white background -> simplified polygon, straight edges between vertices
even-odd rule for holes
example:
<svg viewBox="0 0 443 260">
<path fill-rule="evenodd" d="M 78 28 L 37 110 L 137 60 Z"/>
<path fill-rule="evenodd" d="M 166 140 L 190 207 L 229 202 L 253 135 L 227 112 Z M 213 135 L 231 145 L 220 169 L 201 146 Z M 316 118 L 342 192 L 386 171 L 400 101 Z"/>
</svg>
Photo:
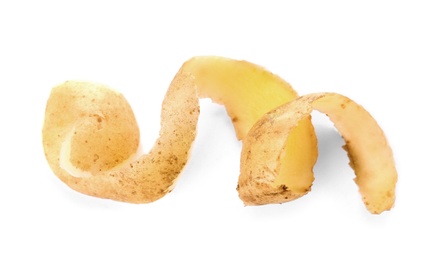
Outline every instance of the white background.
<svg viewBox="0 0 443 260">
<path fill-rule="evenodd" d="M 238 1 L 206 1 L 71 1 L 0 1 L 0 108 L 1 113 L 0 144 L 1 175 L 0 182 L 0 259 L 137 259 L 405 259 L 443 259 L 442 164 L 441 89 L 443 85 L 443 7 L 441 1 Z M 41 141 L 41 131 L 46 101 L 52 87 L 68 80 L 88 80 L 104 83 L 122 92 L 131 104 L 141 127 L 143 148 L 147 151 L 157 136 L 161 102 L 172 78 L 183 62 L 195 55 L 217 55 L 254 62 L 283 77 L 301 94 L 324 91 L 339 92 L 361 104 L 375 117 L 385 132 L 393 149 L 399 176 L 396 205 L 391 211 L 371 216 L 361 201 L 346 154 L 341 148 L 343 141 L 324 115 L 313 113 L 313 120 L 318 132 L 320 155 L 315 170 L 316 179 L 310 193 L 301 199 L 286 204 L 255 207 L 244 207 L 236 192 L 241 147 L 223 107 L 203 99 L 197 139 L 189 162 L 173 192 L 152 204 L 134 205 L 89 197 L 71 190 L 51 172 L 44 157 Z"/>
</svg>

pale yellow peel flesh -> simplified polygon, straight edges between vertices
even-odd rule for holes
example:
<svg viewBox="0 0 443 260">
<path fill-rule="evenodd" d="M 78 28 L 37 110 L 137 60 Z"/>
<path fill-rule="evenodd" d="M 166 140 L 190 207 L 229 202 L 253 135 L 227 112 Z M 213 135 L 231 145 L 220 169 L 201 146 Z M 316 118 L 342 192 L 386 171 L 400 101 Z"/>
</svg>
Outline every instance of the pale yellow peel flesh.
<svg viewBox="0 0 443 260">
<path fill-rule="evenodd" d="M 257 65 L 246 61 L 237 61 L 221 57 L 205 56 L 192 58 L 183 64 L 182 70 L 192 74 L 198 87 L 197 91 L 200 98 L 210 98 L 215 102 L 224 105 L 233 122 L 238 139 L 242 140 L 253 125 L 261 116 L 278 106 L 295 99 L 298 95 L 288 83 L 276 75 Z"/>
<path fill-rule="evenodd" d="M 188 160 L 191 146 L 195 138 L 199 109 L 198 99 L 207 97 L 225 106 L 233 122 L 238 138 L 242 139 L 257 120 L 268 111 L 297 97 L 296 92 L 283 80 L 255 64 L 218 57 L 196 57 L 186 62 L 179 71 L 172 82 L 163 101 L 160 136 L 149 153 L 136 158 L 131 158 L 137 150 L 139 138 L 139 130 L 132 111 L 123 96 L 103 86 L 84 82 L 68 82 L 53 89 L 47 105 L 43 130 L 43 145 L 48 162 L 57 176 L 74 190 L 93 196 L 134 203 L 152 202 L 162 197 L 172 189 L 177 178 Z M 312 127 L 308 119 L 305 128 L 296 129 L 301 133 L 295 135 L 294 140 L 305 136 L 313 136 Z M 298 147 L 288 147 L 289 154 L 297 154 Z M 306 145 L 315 147 L 315 142 L 306 142 Z M 308 174 L 312 174 L 312 166 Z"/>
<path fill-rule="evenodd" d="M 299 126 L 302 119 L 309 117 L 310 113 L 315 109 L 328 115 L 344 138 L 351 165 L 357 175 L 355 180 L 368 210 L 372 213 L 378 214 L 393 207 L 395 199 L 395 188 L 397 180 L 397 174 L 391 149 L 380 127 L 370 114 L 362 107 L 346 97 L 335 93 L 317 93 L 303 96 L 268 113 L 256 123 L 245 140 L 241 158 L 241 171 L 238 189 L 240 198 L 248 205 L 258 205 L 270 203 L 280 203 L 297 198 L 303 195 L 301 191 L 295 192 L 285 186 L 274 184 L 279 181 L 278 170 L 281 165 L 280 156 L 284 150 L 283 146 L 288 138 L 288 133 Z"/>
</svg>

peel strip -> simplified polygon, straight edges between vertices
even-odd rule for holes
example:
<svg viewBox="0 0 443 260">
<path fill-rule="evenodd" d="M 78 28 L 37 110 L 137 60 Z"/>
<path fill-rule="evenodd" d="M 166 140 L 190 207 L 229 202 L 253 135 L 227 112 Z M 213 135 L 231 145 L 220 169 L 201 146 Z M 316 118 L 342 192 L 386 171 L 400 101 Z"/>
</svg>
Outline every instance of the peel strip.
<svg viewBox="0 0 443 260">
<path fill-rule="evenodd" d="M 294 191 L 284 186 L 275 184 L 278 180 L 278 173 L 281 166 L 280 157 L 285 150 L 285 146 L 289 133 L 295 128 L 299 127 L 301 120 L 308 117 L 314 109 L 326 114 L 334 123 L 346 142 L 345 148 L 350 159 L 350 165 L 354 169 L 356 176 L 355 180 L 367 208 L 371 213 L 378 214 L 393 207 L 395 199 L 395 188 L 397 180 L 397 174 L 392 152 L 383 132 L 372 116 L 362 107 L 346 97 L 335 93 L 317 93 L 303 96 L 268 113 L 256 123 L 244 141 L 241 159 L 241 171 L 238 189 L 240 198 L 248 205 L 258 205 L 272 203 L 279 203 L 295 199 L 303 195 L 303 193 Z"/>
<path fill-rule="evenodd" d="M 88 195 L 133 203 L 145 203 L 157 200 L 172 190 L 177 179 L 188 159 L 190 149 L 195 138 L 199 111 L 198 98 L 209 98 L 225 106 L 234 126 L 238 139 L 244 140 L 238 188 L 239 195 L 246 205 L 257 205 L 286 202 L 300 197 L 309 192 L 314 179 L 312 170 L 317 158 L 316 137 L 310 119 L 312 108 L 327 114 L 344 137 L 351 164 L 356 174 L 356 181 L 368 210 L 373 213 L 379 213 L 392 207 L 395 199 L 395 188 L 397 177 L 391 150 L 382 131 L 368 112 L 346 97 L 333 93 L 310 94 L 297 99 L 298 95 L 287 82 L 257 65 L 244 61 L 239 61 L 218 57 L 196 57 L 184 63 L 172 81 L 162 104 L 161 127 L 159 138 L 148 154 L 135 157 L 139 140 L 138 126 L 129 104 L 121 94 L 102 85 L 85 82 L 67 82 L 53 89 L 47 103 L 43 132 L 43 143 L 45 154 L 51 168 L 60 179 L 73 189 Z"/>
</svg>

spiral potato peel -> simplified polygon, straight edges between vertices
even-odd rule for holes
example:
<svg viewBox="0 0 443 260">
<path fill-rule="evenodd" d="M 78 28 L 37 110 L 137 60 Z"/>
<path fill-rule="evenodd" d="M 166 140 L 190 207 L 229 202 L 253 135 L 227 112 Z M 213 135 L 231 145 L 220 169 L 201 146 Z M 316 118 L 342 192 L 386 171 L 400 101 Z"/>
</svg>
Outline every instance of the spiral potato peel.
<svg viewBox="0 0 443 260">
<path fill-rule="evenodd" d="M 380 127 L 365 109 L 346 97 L 335 93 L 316 93 L 299 97 L 289 84 L 276 75 L 259 66 L 249 62 L 211 56 L 191 58 L 183 64 L 172 81 L 163 101 L 159 136 L 151 150 L 147 154 L 137 155 L 140 135 L 134 113 L 123 95 L 103 85 L 89 82 L 68 81 L 52 89 L 47 103 L 42 134 L 45 155 L 53 172 L 72 189 L 91 196 L 133 203 L 148 203 L 159 199 L 172 190 L 178 177 L 188 160 L 192 144 L 195 138 L 200 109 L 199 98 L 209 98 L 215 102 L 224 105 L 233 123 L 238 139 L 243 140 L 239 181 L 237 188 L 240 197 L 246 205 L 258 205 L 291 201 L 308 193 L 314 180 L 313 167 L 317 159 L 317 140 L 310 119 L 310 112 L 315 109 L 328 115 L 344 138 L 351 165 L 356 175 L 356 182 L 368 211 L 377 214 L 390 209 L 394 205 L 397 175 L 391 149 Z"/>
</svg>

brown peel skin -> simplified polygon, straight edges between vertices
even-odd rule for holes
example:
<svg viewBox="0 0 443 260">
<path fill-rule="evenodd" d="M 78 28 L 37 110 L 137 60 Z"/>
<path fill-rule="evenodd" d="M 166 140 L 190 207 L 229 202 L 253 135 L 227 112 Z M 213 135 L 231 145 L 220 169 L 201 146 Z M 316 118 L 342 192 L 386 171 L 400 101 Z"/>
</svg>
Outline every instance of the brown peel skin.
<svg viewBox="0 0 443 260">
<path fill-rule="evenodd" d="M 293 192 L 285 186 L 276 186 L 275 182 L 279 174 L 280 160 L 279 156 L 285 139 L 290 130 L 300 124 L 300 120 L 309 116 L 313 109 L 317 110 L 328 115 L 344 138 L 351 165 L 357 175 L 355 180 L 367 209 L 374 214 L 378 214 L 393 207 L 395 199 L 395 188 L 397 180 L 397 174 L 391 149 L 382 130 L 372 116 L 362 107 L 346 97 L 335 93 L 317 93 L 303 96 L 272 111 L 266 115 L 256 123 L 245 140 L 241 160 L 241 171 L 238 190 L 241 199 L 248 205 L 258 205 L 270 203 L 280 203 L 295 199 L 303 195 L 303 192 Z"/>
<path fill-rule="evenodd" d="M 307 171 L 303 172 L 291 172 L 290 174 L 295 180 L 293 185 L 289 182 L 278 182 L 279 175 L 281 174 L 280 170 L 285 159 L 285 146 L 288 139 L 290 139 L 290 133 L 297 129 L 297 125 L 310 117 L 311 110 L 307 107 L 295 102 L 290 102 L 275 109 L 264 116 L 253 126 L 248 135 L 243 142 L 243 147 L 241 155 L 240 172 L 238 187 L 239 196 L 245 205 L 263 205 L 273 203 L 282 203 L 296 199 L 308 193 L 314 179 L 312 170 L 317 158 L 317 150 L 316 146 L 308 146 L 301 149 L 306 159 L 306 164 L 302 163 L 298 166 L 307 167 Z M 300 142 L 316 143 L 316 138 L 314 132 L 310 131 L 309 138 L 304 138 L 297 140 Z M 297 155 L 292 153 L 288 160 L 298 161 Z"/>
<path fill-rule="evenodd" d="M 71 160 L 74 165 L 84 171 L 108 170 L 127 158 L 137 150 L 139 139 L 139 130 L 131 108 L 122 95 L 102 85 L 93 83 L 69 81 L 52 89 L 47 105 L 43 133 L 43 144 L 48 161 L 58 163 L 62 143 L 67 135 L 72 134 Z M 108 149 L 103 149 L 104 144 Z M 85 150 L 89 151 L 86 155 Z"/>
<path fill-rule="evenodd" d="M 251 63 L 218 57 L 196 57 L 186 62 L 173 79 L 164 99 L 162 109 L 160 135 L 150 152 L 137 158 L 132 158 L 138 148 L 139 132 L 132 110 L 122 95 L 103 86 L 84 82 L 68 82 L 54 89 L 48 99 L 43 130 L 43 145 L 47 159 L 52 169 L 59 178 L 73 189 L 88 195 L 133 203 L 145 203 L 155 201 L 171 191 L 178 176 L 187 162 L 192 144 L 195 138 L 199 109 L 198 99 L 207 97 L 225 106 L 234 124 L 238 138 L 242 139 L 257 120 L 264 114 L 275 107 L 296 98 L 296 92 L 282 79 L 260 67 Z M 314 135 L 309 119 L 304 127 L 294 130 L 294 140 Z M 291 145 L 287 150 L 296 155 L 300 149 Z M 288 169 L 292 169 L 291 160 L 287 160 Z M 315 147 L 315 142 L 307 144 Z"/>
</svg>

